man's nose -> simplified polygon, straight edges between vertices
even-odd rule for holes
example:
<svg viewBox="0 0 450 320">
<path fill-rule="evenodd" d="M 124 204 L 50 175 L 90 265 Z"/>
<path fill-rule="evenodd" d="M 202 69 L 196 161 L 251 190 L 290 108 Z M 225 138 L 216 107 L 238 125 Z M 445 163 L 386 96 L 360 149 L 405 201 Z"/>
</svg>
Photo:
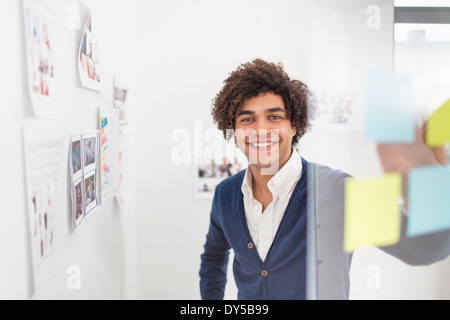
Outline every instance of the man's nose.
<svg viewBox="0 0 450 320">
<path fill-rule="evenodd" d="M 272 126 L 270 122 L 269 122 L 264 118 L 261 118 L 254 122 L 256 123 L 255 124 L 254 129 L 258 132 L 270 132 L 270 131 L 272 128 Z"/>
</svg>

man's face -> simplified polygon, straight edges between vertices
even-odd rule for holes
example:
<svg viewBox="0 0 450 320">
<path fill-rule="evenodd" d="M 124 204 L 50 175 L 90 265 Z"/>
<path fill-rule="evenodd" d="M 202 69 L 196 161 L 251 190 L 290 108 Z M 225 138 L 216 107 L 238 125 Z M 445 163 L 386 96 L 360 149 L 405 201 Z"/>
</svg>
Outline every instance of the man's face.
<svg viewBox="0 0 450 320">
<path fill-rule="evenodd" d="M 292 139 L 296 133 L 296 129 L 292 127 L 292 123 L 287 117 L 285 105 L 281 96 L 270 93 L 263 93 L 246 101 L 237 112 L 235 126 L 235 138 L 238 146 L 248 159 L 250 166 L 261 169 L 261 174 L 273 175 L 288 161 L 291 155 L 292 147 Z"/>
</svg>

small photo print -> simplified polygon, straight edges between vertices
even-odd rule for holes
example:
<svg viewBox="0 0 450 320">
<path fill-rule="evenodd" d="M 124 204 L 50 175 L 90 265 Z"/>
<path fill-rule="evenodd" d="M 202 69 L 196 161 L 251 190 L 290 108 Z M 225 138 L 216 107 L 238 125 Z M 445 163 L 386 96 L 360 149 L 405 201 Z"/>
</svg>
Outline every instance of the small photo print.
<svg viewBox="0 0 450 320">
<path fill-rule="evenodd" d="M 85 179 L 85 196 L 86 206 L 88 206 L 95 202 L 96 201 L 95 188 L 95 174 L 94 174 L 89 177 Z"/>
<path fill-rule="evenodd" d="M 92 25 L 93 19 L 91 14 L 88 18 L 82 34 L 79 52 L 78 62 L 78 66 L 80 77 L 81 82 L 83 86 L 103 93 L 100 65 L 100 56 L 99 51 L 98 44 L 94 35 Z"/>
<path fill-rule="evenodd" d="M 232 176 L 243 169 L 243 164 L 233 163 L 234 164 L 229 163 L 227 159 L 224 159 L 222 163 L 216 163 L 213 159 L 209 163 L 198 165 L 198 178 L 217 178 L 221 180 L 225 179 Z"/>
<path fill-rule="evenodd" d="M 83 217 L 83 210 L 82 185 L 80 180 L 75 186 L 75 193 L 76 200 L 75 198 L 75 203 L 76 209 L 75 207 L 76 216 L 76 220 L 78 220 Z"/>
<path fill-rule="evenodd" d="M 313 131 L 321 132 L 340 131 L 346 132 L 355 131 L 357 128 L 358 119 L 359 115 L 358 116 L 359 111 L 355 104 L 355 99 L 351 93 L 347 92 L 340 92 L 318 91 L 315 97 L 316 108 L 312 115 L 313 123 Z"/>
<path fill-rule="evenodd" d="M 97 145 L 96 147 L 97 139 L 95 138 L 87 138 L 82 142 L 84 142 L 85 162 L 85 166 L 88 166 L 95 163 L 96 159 L 96 151 Z"/>
<path fill-rule="evenodd" d="M 114 75 L 113 95 L 114 107 L 119 109 L 119 122 L 121 126 L 127 124 L 128 120 L 127 100 L 129 96 L 129 80 L 122 75 Z"/>
<path fill-rule="evenodd" d="M 216 160 L 212 159 L 202 164 L 196 165 L 196 169 L 194 183 L 194 197 L 197 199 L 211 199 L 214 195 L 215 190 L 218 184 L 219 184 L 224 180 L 234 175 L 240 171 L 246 168 L 246 165 L 240 163 L 236 161 L 230 162 L 225 158 L 220 162 L 216 162 Z"/>
<path fill-rule="evenodd" d="M 126 102 L 128 90 L 123 88 L 117 87 L 115 87 L 114 90 L 114 101 L 116 106 L 121 104 L 125 104 Z"/>
<path fill-rule="evenodd" d="M 79 140 L 77 141 L 72 142 L 72 166 L 73 172 L 74 174 L 78 172 L 81 168 L 81 145 Z"/>
</svg>

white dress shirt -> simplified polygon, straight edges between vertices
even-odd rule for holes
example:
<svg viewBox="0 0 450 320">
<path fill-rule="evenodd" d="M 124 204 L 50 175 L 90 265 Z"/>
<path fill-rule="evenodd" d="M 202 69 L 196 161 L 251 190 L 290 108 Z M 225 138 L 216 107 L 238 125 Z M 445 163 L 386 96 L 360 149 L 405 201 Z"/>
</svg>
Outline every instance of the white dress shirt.
<svg viewBox="0 0 450 320">
<path fill-rule="evenodd" d="M 263 213 L 262 210 L 262 204 L 253 197 L 252 186 L 252 174 L 250 169 L 248 168 L 245 175 L 241 189 L 243 193 L 245 213 L 247 223 L 251 237 L 262 261 L 264 261 L 271 246 L 296 184 L 300 180 L 302 171 L 302 159 L 294 148 L 292 154 L 288 162 L 268 181 L 268 187 L 273 196 L 273 200 Z"/>
</svg>

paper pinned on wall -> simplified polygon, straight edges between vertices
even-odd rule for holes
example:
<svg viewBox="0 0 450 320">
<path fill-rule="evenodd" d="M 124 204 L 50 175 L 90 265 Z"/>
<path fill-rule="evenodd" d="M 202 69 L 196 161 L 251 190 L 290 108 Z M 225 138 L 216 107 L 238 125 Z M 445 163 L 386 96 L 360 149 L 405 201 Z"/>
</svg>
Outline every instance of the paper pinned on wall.
<svg viewBox="0 0 450 320">
<path fill-rule="evenodd" d="M 222 132 L 218 130 L 214 130 L 209 132 L 207 136 L 213 142 L 201 152 L 195 154 L 194 167 L 193 165 L 194 175 L 194 199 L 200 200 L 205 199 L 213 199 L 216 187 L 224 180 L 234 175 L 248 167 L 248 161 L 245 155 L 236 145 L 234 141 L 224 141 Z M 200 129 L 197 127 L 193 130 Z M 172 157 L 173 160 L 177 157 Z"/>
<path fill-rule="evenodd" d="M 65 259 L 65 252 L 64 248 L 68 234 L 66 210 L 63 185 L 66 169 L 68 136 L 67 139 L 62 126 L 54 122 L 39 120 L 31 120 L 24 123 L 23 130 L 28 214 L 33 280 L 35 294 L 39 291 L 54 275 Z"/>
<path fill-rule="evenodd" d="M 53 6 L 49 1 L 23 0 L 24 21 L 27 74 L 27 78 L 29 95 L 34 115 L 39 118 L 54 119 L 62 119 L 64 112 L 63 104 L 57 102 L 57 98 L 60 91 L 62 82 L 60 78 L 61 74 L 60 65 L 58 59 L 58 54 L 60 47 L 60 35 L 57 28 L 57 19 L 58 9 Z"/>
<path fill-rule="evenodd" d="M 100 92 L 104 91 L 101 74 L 101 67 L 98 43 L 95 34 L 95 16 L 92 11 L 88 16 L 87 20 L 82 33 L 78 57 L 78 67 L 80 79 L 82 86 Z"/>
<path fill-rule="evenodd" d="M 413 87 L 412 77 L 380 72 L 374 72 L 369 74 L 367 81 L 365 125 L 366 138 L 379 143 L 413 143 L 415 135 L 414 112 Z"/>
<path fill-rule="evenodd" d="M 117 195 L 119 190 L 120 182 L 119 159 L 119 134 L 120 136 L 119 127 L 119 110 L 114 108 L 100 108 L 99 111 L 100 142 L 101 176 L 101 187 L 102 201 L 108 199 Z"/>
<path fill-rule="evenodd" d="M 121 131 L 128 123 L 128 108 L 129 84 L 129 80 L 122 76 L 116 75 L 114 76 L 113 95 L 114 107 L 119 109 L 120 113 L 119 114 L 119 122 L 121 126 Z"/>
<path fill-rule="evenodd" d="M 450 143 L 450 98 L 437 110 L 431 115 L 427 122 L 426 141 L 427 145 L 431 147 L 437 147 L 445 145 L 446 143 Z"/>
<path fill-rule="evenodd" d="M 393 173 L 378 179 L 356 180 L 350 180 L 346 181 L 345 196 L 344 246 L 345 252 L 352 252 L 359 246 L 368 245 L 385 246 L 394 244 L 400 240 L 401 214 L 399 200 L 401 196 L 401 175 Z"/>
<path fill-rule="evenodd" d="M 438 166 L 432 167 L 417 168 L 410 171 L 409 176 L 409 186 L 408 190 L 409 206 L 409 211 L 407 231 L 407 236 L 416 236 L 450 229 L 450 169 L 445 167 Z"/>
<path fill-rule="evenodd" d="M 98 208 L 100 204 L 100 200 L 98 196 L 98 164 L 99 153 L 98 149 L 99 137 L 99 131 L 77 135 L 73 135 L 70 143 L 69 162 L 69 166 L 71 181 L 72 213 L 72 225 L 75 230 L 84 222 L 86 217 L 90 217 Z"/>
</svg>

